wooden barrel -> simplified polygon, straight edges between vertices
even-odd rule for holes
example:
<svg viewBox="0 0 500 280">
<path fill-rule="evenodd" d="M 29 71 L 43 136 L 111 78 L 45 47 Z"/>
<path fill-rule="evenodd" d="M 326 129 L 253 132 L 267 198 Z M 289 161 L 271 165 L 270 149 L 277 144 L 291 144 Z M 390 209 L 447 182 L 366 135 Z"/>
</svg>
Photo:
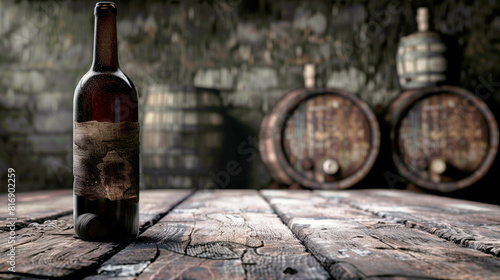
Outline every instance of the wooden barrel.
<svg viewBox="0 0 500 280">
<path fill-rule="evenodd" d="M 279 101 L 271 113 L 265 117 L 261 125 L 260 133 L 259 146 L 262 159 L 269 169 L 274 179 L 281 183 L 290 184 L 296 182 L 307 188 L 322 189 L 343 189 L 352 186 L 366 176 L 373 165 L 378 154 L 380 143 L 380 135 L 378 123 L 373 113 L 367 104 L 353 95 L 338 89 L 298 89 L 287 94 Z"/>
<path fill-rule="evenodd" d="M 486 104 L 479 98 L 465 89 L 452 86 L 442 86 L 411 90 L 402 93 L 391 105 L 388 117 L 391 124 L 392 157 L 400 174 L 418 186 L 435 191 L 448 192 L 464 188 L 476 182 L 486 174 L 492 165 L 497 154 L 499 136 L 497 123 L 492 113 Z"/>
<path fill-rule="evenodd" d="M 453 43 L 451 39 L 447 44 L 443 37 L 444 36 L 437 33 L 427 32 L 423 33 L 418 33 L 402 38 L 398 46 L 398 51 L 396 59 L 397 69 L 400 85 L 404 89 L 411 89 L 446 84 L 455 84 L 459 81 L 460 73 L 460 60 L 455 53 L 456 48 L 449 46 Z"/>
<path fill-rule="evenodd" d="M 182 86 L 171 86 L 155 85 L 150 87 L 143 109 L 144 113 L 142 128 L 141 154 L 142 162 L 142 177 L 146 188 L 205 188 L 210 186 L 212 182 L 209 175 L 210 170 L 216 171 L 220 169 L 222 150 L 224 143 L 224 117 L 221 105 L 221 99 L 217 90 Z"/>
<path fill-rule="evenodd" d="M 417 19 L 419 31 L 410 35 L 401 38 L 398 47 L 396 58 L 397 72 L 400 84 L 403 89 L 410 89 L 447 84 L 448 85 L 458 83 L 460 76 L 460 71 L 461 57 L 458 43 L 455 38 L 447 35 L 429 31 L 428 12 L 426 8 L 419 8 Z"/>
</svg>

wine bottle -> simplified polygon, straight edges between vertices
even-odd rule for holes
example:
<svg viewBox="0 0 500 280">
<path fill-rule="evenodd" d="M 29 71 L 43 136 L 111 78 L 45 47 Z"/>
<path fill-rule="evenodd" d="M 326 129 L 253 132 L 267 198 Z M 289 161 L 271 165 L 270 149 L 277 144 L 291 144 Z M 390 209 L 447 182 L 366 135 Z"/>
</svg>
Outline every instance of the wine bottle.
<svg viewBox="0 0 500 280">
<path fill-rule="evenodd" d="M 76 235 L 85 240 L 123 240 L 137 237 L 139 226 L 138 204 L 139 200 L 139 141 L 138 100 L 135 88 L 130 79 L 120 70 L 117 51 L 116 5 L 111 2 L 98 2 L 94 9 L 95 22 L 93 62 L 90 70 L 85 74 L 76 87 L 74 95 L 73 167 L 74 181 L 74 222 Z"/>
</svg>

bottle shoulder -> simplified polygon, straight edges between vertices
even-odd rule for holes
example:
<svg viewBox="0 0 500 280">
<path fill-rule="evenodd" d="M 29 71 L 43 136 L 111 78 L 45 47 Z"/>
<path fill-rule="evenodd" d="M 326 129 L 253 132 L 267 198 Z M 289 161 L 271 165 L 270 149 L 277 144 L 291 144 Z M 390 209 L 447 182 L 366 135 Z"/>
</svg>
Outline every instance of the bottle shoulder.
<svg viewBox="0 0 500 280">
<path fill-rule="evenodd" d="M 132 81 L 119 69 L 115 71 L 105 72 L 100 72 L 90 69 L 80 80 L 75 90 L 75 94 L 81 94 L 87 92 L 115 92 L 119 91 L 125 93 L 136 95 L 135 87 Z"/>
</svg>

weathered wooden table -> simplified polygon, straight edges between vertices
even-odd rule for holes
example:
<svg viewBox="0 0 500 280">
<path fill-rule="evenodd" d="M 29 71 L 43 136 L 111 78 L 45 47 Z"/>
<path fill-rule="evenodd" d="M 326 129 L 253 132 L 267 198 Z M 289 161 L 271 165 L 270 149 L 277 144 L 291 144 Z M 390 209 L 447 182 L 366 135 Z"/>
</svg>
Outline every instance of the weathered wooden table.
<svg viewBox="0 0 500 280">
<path fill-rule="evenodd" d="M 0 258 L 0 279 L 25 278 L 29 279 L 52 278 L 81 279 L 283 279 L 351 279 L 355 278 L 388 279 L 410 278 L 417 279 L 500 279 L 500 206 L 491 205 L 401 191 L 383 190 L 310 191 L 246 190 L 188 191 L 181 190 L 147 190 L 141 192 L 141 234 L 135 241 L 124 243 L 88 242 L 75 238 L 72 217 L 72 191 L 54 191 L 16 194 L 15 273 L 8 272 L 10 247 L 7 243 L 11 231 L 6 206 L 0 209 L 2 250 Z M 4 194 L 0 199 L 3 206 L 8 203 Z"/>
</svg>

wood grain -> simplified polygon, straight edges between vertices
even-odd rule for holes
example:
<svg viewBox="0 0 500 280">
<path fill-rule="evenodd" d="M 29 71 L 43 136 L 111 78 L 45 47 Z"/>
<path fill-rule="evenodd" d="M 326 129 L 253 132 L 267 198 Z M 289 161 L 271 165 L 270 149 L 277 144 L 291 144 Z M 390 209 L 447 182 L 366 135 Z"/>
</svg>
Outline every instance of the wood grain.
<svg viewBox="0 0 500 280">
<path fill-rule="evenodd" d="M 58 217 L 70 214 L 73 206 L 72 194 L 72 190 L 58 190 L 56 191 L 46 191 L 23 193 L 16 193 L 16 206 L 15 217 L 17 218 L 16 223 L 16 228 L 22 228 L 33 222 L 42 222 L 47 219 L 54 219 Z M 7 207 L 0 207 L 0 230 L 7 230 L 7 218 L 14 217 L 9 215 Z M 7 203 L 7 195 L 5 194 L 0 195 L 0 201 Z"/>
<path fill-rule="evenodd" d="M 236 190 L 197 191 L 190 197 L 191 191 L 181 190 L 141 191 L 140 216 L 142 234 L 131 243 L 86 242 L 74 237 L 72 215 L 39 220 L 16 230 L 16 273 L 8 273 L 7 252 L 5 246 L 0 253 L 0 279 L 62 278 L 74 279 L 327 279 L 500 279 L 500 260 L 497 256 L 500 227 L 500 206 L 401 191 L 385 190 L 316 191 Z M 60 201 L 63 209 L 71 204 L 71 191 L 64 193 L 41 193 L 18 197 L 26 205 L 33 204 L 33 209 L 21 209 L 27 216 L 41 217 L 48 208 L 57 211 L 57 207 L 46 202 L 50 197 Z M 5 240 L 9 232 L 1 232 L 0 238 Z M 46 206 L 35 211 L 36 202 Z"/>
<path fill-rule="evenodd" d="M 500 257 L 500 206 L 468 201 L 430 195 L 391 190 L 358 190 L 337 196 L 335 193 L 323 192 L 319 193 L 326 197 L 340 199 L 352 206 L 372 213 L 380 217 L 384 217 L 412 228 L 417 228 L 464 246 Z"/>
<path fill-rule="evenodd" d="M 174 207 L 194 192 L 193 190 L 175 190 L 171 189 L 167 190 L 144 190 L 140 192 L 140 201 L 139 205 L 140 217 L 140 233 L 151 226 L 155 223 Z"/>
<path fill-rule="evenodd" d="M 155 262 L 146 268 L 142 274 L 137 278 L 138 280 L 147 279 L 200 279 L 215 280 L 222 279 L 234 280 L 245 279 L 245 273 L 240 260 L 235 259 L 223 260 L 218 260 L 193 257 L 176 253 L 165 249 L 159 248 L 159 255 Z"/>
<path fill-rule="evenodd" d="M 245 272 L 242 267 L 241 261 L 236 259 L 220 260 L 193 257 L 167 250 L 163 248 L 159 248 L 155 245 L 133 244 L 117 254 L 98 269 L 98 274 L 84 278 L 87 280 L 108 279 L 111 277 L 119 277 L 119 279 L 219 279 L 244 279 Z"/>
<path fill-rule="evenodd" d="M 402 277 L 424 279 L 499 279 L 500 259 L 479 251 L 458 246 L 435 235 L 405 226 L 356 208 L 340 203 L 354 191 L 288 192 L 266 190 L 261 193 L 313 255 L 327 268 L 332 276 L 337 279 L 370 278 L 395 278 Z M 412 196 L 406 196 L 409 201 Z"/>
<path fill-rule="evenodd" d="M 16 272 L 34 276 L 57 277 L 76 277 L 90 273 L 94 269 L 112 255 L 123 248 L 125 244 L 105 242 L 88 242 L 77 238 L 74 234 L 72 214 L 53 220 L 46 220 L 40 223 L 34 222 L 16 232 Z M 165 190 L 161 191 L 143 191 L 141 195 L 140 212 L 140 225 L 144 229 L 151 225 L 170 209 L 192 192 L 184 190 Z M 2 248 L 0 259 L 0 272 L 8 269 L 6 248 Z M 8 232 L 1 232 L 0 236 L 2 240 L 6 240 Z"/>
<path fill-rule="evenodd" d="M 175 209 L 143 234 L 133 243 L 104 264 L 125 265 L 128 259 L 118 259 L 122 253 L 129 254 L 138 248 L 148 248 L 153 252 L 158 247 L 159 257 L 140 274 L 138 279 L 169 279 L 169 277 L 178 277 L 187 271 L 192 278 L 249 279 L 281 279 L 285 278 L 308 279 L 328 279 L 329 275 L 283 223 L 255 190 L 225 190 L 223 191 L 199 191 Z M 140 261 L 144 263 L 150 261 L 151 252 Z M 197 272 L 191 267 L 195 265 L 203 265 Z"/>
</svg>

